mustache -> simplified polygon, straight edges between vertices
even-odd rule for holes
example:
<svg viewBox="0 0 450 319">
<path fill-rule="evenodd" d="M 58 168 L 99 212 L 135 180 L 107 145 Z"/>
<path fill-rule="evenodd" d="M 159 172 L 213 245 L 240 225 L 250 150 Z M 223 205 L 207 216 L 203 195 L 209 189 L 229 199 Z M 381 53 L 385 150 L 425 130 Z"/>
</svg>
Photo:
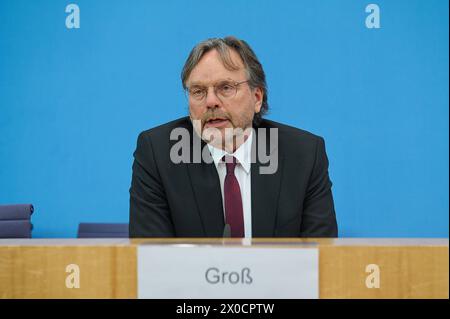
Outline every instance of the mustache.
<svg viewBox="0 0 450 319">
<path fill-rule="evenodd" d="M 202 123 L 206 123 L 208 121 L 212 119 L 219 118 L 230 120 L 230 116 L 227 113 L 219 111 L 212 111 L 214 112 L 209 112 L 205 113 L 202 117 Z"/>
</svg>

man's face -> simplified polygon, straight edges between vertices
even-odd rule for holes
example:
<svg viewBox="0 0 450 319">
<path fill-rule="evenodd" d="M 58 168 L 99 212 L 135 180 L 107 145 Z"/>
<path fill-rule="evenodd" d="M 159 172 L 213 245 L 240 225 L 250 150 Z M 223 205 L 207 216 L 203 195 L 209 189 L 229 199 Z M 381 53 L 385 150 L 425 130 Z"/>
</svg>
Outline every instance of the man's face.
<svg viewBox="0 0 450 319">
<path fill-rule="evenodd" d="M 216 50 L 212 50 L 206 53 L 192 71 L 186 83 L 187 87 L 205 88 L 207 93 L 203 99 L 199 100 L 189 95 L 189 107 L 191 120 L 200 120 L 202 134 L 209 129 L 214 128 L 219 130 L 223 138 L 225 135 L 225 129 L 242 129 L 251 128 L 254 114 L 260 111 L 263 97 L 263 91 L 259 88 L 251 89 L 247 82 L 241 84 L 237 86 L 236 94 L 225 98 L 219 94 L 215 94 L 214 86 L 219 87 L 224 83 L 233 83 L 246 81 L 248 80 L 244 65 L 239 55 L 234 50 L 230 49 L 230 57 L 235 65 L 239 66 L 239 70 L 228 70 L 223 64 Z M 196 131 L 199 133 L 197 126 Z"/>
</svg>

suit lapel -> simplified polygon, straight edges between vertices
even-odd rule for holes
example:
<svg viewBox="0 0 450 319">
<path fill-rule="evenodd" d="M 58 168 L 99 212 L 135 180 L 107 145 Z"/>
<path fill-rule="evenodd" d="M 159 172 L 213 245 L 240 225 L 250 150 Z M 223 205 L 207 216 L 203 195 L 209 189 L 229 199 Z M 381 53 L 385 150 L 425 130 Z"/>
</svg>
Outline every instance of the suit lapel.
<svg viewBox="0 0 450 319">
<path fill-rule="evenodd" d="M 188 173 L 190 178 L 193 191 L 202 222 L 205 235 L 208 237 L 222 237 L 225 223 L 224 222 L 223 206 L 220 183 L 219 177 L 214 162 L 207 164 L 202 159 L 200 163 L 191 163 L 187 164 Z M 201 151 L 205 147 L 206 143 L 201 140 Z M 195 134 L 191 132 L 192 138 L 199 138 Z M 191 151 L 193 149 L 191 143 Z"/>
<path fill-rule="evenodd" d="M 271 174 L 260 174 L 260 167 L 264 166 L 268 166 L 268 163 L 262 164 L 259 158 L 258 153 L 260 133 L 256 129 L 255 132 L 257 137 L 254 141 L 252 156 L 251 175 L 252 215 L 252 237 L 273 237 L 275 232 L 275 227 L 278 205 L 278 201 L 281 184 L 283 164 L 283 158 L 278 149 L 277 145 L 273 143 L 269 143 L 270 138 L 266 138 L 266 150 L 269 150 L 269 154 L 278 155 L 278 167 L 275 173 Z M 268 127 L 266 131 L 270 134 Z"/>
</svg>

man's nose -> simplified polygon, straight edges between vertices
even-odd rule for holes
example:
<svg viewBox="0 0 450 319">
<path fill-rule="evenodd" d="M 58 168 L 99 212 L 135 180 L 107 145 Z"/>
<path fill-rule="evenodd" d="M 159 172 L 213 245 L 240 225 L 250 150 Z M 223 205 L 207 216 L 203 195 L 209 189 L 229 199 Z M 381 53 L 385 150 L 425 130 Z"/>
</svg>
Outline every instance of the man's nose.
<svg viewBox="0 0 450 319">
<path fill-rule="evenodd" d="M 206 100 L 206 104 L 207 108 L 214 108 L 219 107 L 221 102 L 215 92 L 214 87 L 209 87 L 207 93 Z"/>
</svg>

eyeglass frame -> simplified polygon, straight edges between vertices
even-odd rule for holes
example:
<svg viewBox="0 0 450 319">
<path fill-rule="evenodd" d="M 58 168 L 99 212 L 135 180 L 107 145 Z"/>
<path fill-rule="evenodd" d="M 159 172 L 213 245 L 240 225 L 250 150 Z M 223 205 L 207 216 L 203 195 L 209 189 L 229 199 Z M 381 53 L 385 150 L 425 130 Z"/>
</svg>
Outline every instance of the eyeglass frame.
<svg viewBox="0 0 450 319">
<path fill-rule="evenodd" d="M 235 91 L 234 95 L 226 97 L 222 96 L 222 98 L 228 99 L 236 96 L 238 90 L 238 86 L 242 84 L 250 81 L 251 80 L 239 81 L 241 82 L 233 81 L 228 81 L 228 83 L 225 79 L 224 81 L 218 83 L 214 85 L 212 85 L 213 89 L 214 89 L 214 94 L 221 100 L 221 96 L 217 93 L 217 85 L 221 84 L 225 84 L 231 85 L 234 87 Z M 201 97 L 201 99 L 197 99 L 193 97 L 194 100 L 199 102 L 204 101 L 208 94 L 208 88 L 212 86 L 204 86 L 203 85 L 204 92 L 204 96 Z M 191 95 L 189 91 L 191 87 L 186 87 L 184 91 L 185 91 L 186 96 L 189 98 Z"/>
</svg>

